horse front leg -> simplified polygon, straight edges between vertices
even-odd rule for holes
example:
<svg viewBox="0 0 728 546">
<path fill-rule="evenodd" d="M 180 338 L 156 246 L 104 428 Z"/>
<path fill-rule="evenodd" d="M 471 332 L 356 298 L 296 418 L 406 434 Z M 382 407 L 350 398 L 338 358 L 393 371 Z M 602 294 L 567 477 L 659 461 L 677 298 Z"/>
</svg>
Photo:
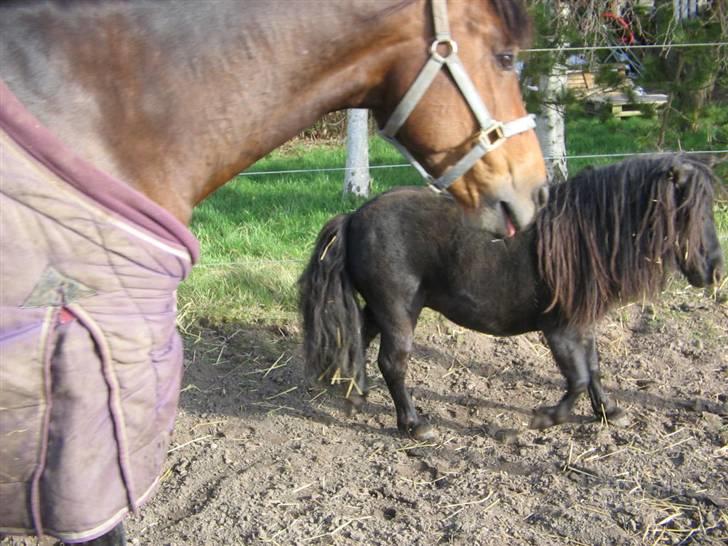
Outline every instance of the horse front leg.
<svg viewBox="0 0 728 546">
<path fill-rule="evenodd" d="M 395 333 L 383 329 L 381 333 L 381 341 L 378 364 L 396 408 L 398 430 L 420 441 L 430 440 L 436 437 L 435 429 L 418 415 L 411 396 L 405 385 L 405 380 L 409 357 L 413 347 L 413 332 L 411 328 L 404 332 Z"/>
<path fill-rule="evenodd" d="M 579 396 L 590 386 L 590 371 L 588 363 L 588 353 L 587 349 L 589 345 L 587 337 L 575 331 L 564 328 L 544 333 L 551 351 L 558 366 L 567 383 L 567 389 L 565 394 L 556 406 L 537 408 L 530 424 L 531 428 L 544 429 L 564 422 L 570 417 L 574 405 Z"/>
</svg>

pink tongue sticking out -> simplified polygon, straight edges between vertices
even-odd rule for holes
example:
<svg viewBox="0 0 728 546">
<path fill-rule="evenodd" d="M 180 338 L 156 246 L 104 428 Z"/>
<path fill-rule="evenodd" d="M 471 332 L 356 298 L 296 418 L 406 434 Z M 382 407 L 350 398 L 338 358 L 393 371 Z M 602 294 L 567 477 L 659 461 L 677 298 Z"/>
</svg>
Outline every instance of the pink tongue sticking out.
<svg viewBox="0 0 728 546">
<path fill-rule="evenodd" d="M 504 211 L 506 236 L 508 238 L 512 237 L 516 234 L 516 230 L 509 213 Z"/>
</svg>

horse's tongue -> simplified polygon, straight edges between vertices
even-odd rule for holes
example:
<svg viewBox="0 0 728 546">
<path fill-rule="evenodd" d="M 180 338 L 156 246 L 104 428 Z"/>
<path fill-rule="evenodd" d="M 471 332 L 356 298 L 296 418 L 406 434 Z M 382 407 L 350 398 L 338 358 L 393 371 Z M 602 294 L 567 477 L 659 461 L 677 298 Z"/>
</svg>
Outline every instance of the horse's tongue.
<svg viewBox="0 0 728 546">
<path fill-rule="evenodd" d="M 516 233 L 516 229 L 510 216 L 507 212 L 504 214 L 505 220 L 505 229 L 506 233 L 505 234 L 507 238 L 513 237 Z"/>
</svg>

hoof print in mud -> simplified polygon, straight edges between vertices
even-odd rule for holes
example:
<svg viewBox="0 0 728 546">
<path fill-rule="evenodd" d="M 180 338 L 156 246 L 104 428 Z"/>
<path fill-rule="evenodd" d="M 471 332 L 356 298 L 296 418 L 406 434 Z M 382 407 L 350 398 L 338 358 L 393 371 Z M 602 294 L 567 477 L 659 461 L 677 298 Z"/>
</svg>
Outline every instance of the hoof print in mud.
<svg viewBox="0 0 728 546">
<path fill-rule="evenodd" d="M 497 441 L 505 445 L 511 445 L 516 443 L 518 439 L 518 431 L 513 429 L 498 429 L 492 432 L 492 437 Z"/>
</svg>

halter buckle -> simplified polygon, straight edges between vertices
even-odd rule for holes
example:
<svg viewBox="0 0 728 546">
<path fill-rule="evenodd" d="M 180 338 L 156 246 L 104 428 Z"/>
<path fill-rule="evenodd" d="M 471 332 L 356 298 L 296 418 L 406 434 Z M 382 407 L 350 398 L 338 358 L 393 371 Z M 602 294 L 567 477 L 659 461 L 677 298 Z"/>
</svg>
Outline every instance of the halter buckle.
<svg viewBox="0 0 728 546">
<path fill-rule="evenodd" d="M 487 128 L 481 130 L 477 138 L 478 143 L 484 148 L 486 153 L 491 151 L 501 146 L 505 142 L 506 138 L 504 131 L 504 124 L 501 122 L 495 122 Z"/>
<path fill-rule="evenodd" d="M 442 38 L 434 40 L 430 47 L 430 53 L 433 59 L 440 63 L 444 63 L 451 57 L 457 54 L 458 50 L 458 46 L 456 41 L 450 38 Z M 442 45 L 447 46 L 448 51 L 445 55 L 441 55 L 437 49 Z"/>
</svg>

